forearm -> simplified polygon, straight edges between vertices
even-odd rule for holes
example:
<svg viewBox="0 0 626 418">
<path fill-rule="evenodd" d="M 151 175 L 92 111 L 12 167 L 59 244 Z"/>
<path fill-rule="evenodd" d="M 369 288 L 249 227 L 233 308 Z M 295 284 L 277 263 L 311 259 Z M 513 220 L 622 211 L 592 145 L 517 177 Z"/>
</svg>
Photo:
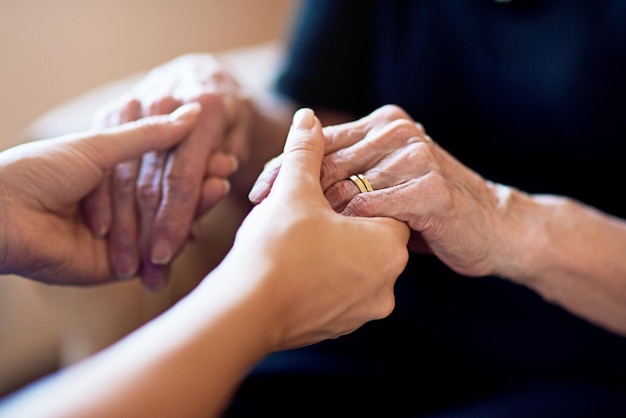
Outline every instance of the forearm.
<svg viewBox="0 0 626 418">
<path fill-rule="evenodd" d="M 503 250 L 499 260 L 507 260 L 498 267 L 498 274 L 535 290 L 544 298 L 590 321 L 615 332 L 626 335 L 626 241 L 626 222 L 573 200 L 554 196 L 540 195 L 529 196 L 514 190 L 507 198 L 503 208 L 507 216 L 502 230 L 514 232 L 508 236 L 503 236 L 500 243 Z"/>
<path fill-rule="evenodd" d="M 0 416 L 92 417 L 133 416 L 169 417 L 176 416 L 218 416 L 246 371 L 263 357 L 266 351 L 267 329 L 264 314 L 267 309 L 259 309 L 257 294 L 254 298 L 243 296 L 241 291 L 228 286 L 229 280 L 221 280 L 210 276 L 200 287 L 172 309 L 118 343 L 88 359 L 73 366 L 29 389 L 0 407 Z"/>
</svg>

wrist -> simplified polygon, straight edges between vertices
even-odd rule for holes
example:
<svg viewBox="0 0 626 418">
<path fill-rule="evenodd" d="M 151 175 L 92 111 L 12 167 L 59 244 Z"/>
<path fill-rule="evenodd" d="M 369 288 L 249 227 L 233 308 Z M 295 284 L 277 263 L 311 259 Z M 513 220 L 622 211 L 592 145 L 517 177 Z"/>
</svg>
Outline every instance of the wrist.
<svg viewBox="0 0 626 418">
<path fill-rule="evenodd" d="M 191 295 L 201 313 L 198 315 L 206 319 L 206 323 L 210 325 L 215 317 L 228 318 L 225 322 L 229 322 L 227 338 L 237 339 L 231 345 L 245 348 L 248 358 L 253 360 L 253 364 L 272 352 L 276 349 L 274 332 L 280 323 L 280 316 L 276 314 L 276 299 L 275 295 L 266 284 L 266 279 L 271 273 L 271 268 L 265 268 L 263 262 L 254 262 L 248 257 L 249 263 L 242 264 L 241 260 L 247 258 L 241 254 L 233 255 L 233 249 L 221 263 L 198 285 Z M 232 329 L 242 329 L 246 332 L 232 333 Z"/>
<path fill-rule="evenodd" d="M 494 260 L 494 275 L 508 279 L 519 284 L 527 285 L 533 280 L 540 258 L 549 256 L 546 252 L 550 248 L 546 243 L 547 237 L 545 227 L 548 219 L 542 204 L 530 195 L 512 187 L 495 183 L 494 188 L 499 199 L 500 214 L 502 212 L 501 223 L 496 226 L 495 230 L 499 232 L 494 248 L 496 248 Z"/>
</svg>

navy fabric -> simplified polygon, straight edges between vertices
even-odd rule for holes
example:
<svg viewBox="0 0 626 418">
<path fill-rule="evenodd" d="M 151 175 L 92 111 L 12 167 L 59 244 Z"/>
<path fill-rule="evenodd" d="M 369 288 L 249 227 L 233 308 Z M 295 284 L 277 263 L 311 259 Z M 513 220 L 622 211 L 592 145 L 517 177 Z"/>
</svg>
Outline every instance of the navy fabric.
<svg viewBox="0 0 626 418">
<path fill-rule="evenodd" d="M 430 136 L 465 164 L 487 178 L 534 193 L 555 193 L 573 197 L 611 214 L 626 218 L 624 158 L 626 139 L 626 0 L 514 0 L 504 3 L 487 0 L 312 0 L 302 2 L 287 59 L 276 83 L 277 91 L 305 105 L 335 108 L 364 115 L 384 104 L 398 104 L 424 125 Z M 226 416 L 349 416 L 374 413 L 389 416 L 463 417 L 626 416 L 626 339 L 594 326 L 549 303 L 530 290 L 495 277 L 469 278 L 457 275 L 433 257 L 413 255 L 396 286 L 396 309 L 389 318 L 369 323 L 353 334 L 307 348 L 274 354 L 249 373 Z"/>
</svg>

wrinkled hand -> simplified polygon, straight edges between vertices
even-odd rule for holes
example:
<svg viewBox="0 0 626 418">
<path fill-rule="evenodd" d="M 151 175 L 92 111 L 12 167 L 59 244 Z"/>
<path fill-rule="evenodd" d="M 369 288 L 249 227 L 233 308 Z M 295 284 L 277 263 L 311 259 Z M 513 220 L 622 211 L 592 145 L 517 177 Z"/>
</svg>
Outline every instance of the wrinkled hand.
<svg viewBox="0 0 626 418">
<path fill-rule="evenodd" d="M 0 154 L 0 273 L 12 273 L 47 282 L 63 284 L 94 284 L 114 279 L 109 263 L 105 240 L 94 235 L 82 217 L 81 202 L 105 177 L 116 164 L 137 157 L 150 150 L 170 150 L 191 131 L 197 120 L 200 108 L 197 104 L 182 107 L 171 115 L 154 116 L 108 129 L 74 134 L 52 139 L 30 142 L 10 149 Z"/>
<path fill-rule="evenodd" d="M 410 231 L 405 224 L 389 218 L 367 218 L 342 216 L 333 210 L 324 196 L 320 183 L 320 172 L 324 149 L 324 140 L 320 123 L 309 108 L 297 111 L 285 147 L 284 160 L 267 198 L 253 209 L 244 221 L 237 234 L 233 248 L 218 269 L 233 269 L 232 277 L 259 277 L 259 272 L 268 272 L 269 282 L 260 283 L 234 282 L 238 289 L 258 289 L 259 285 L 266 291 L 254 292 L 270 298 L 271 304 L 261 312 L 269 310 L 277 315 L 270 320 L 274 350 L 298 347 L 351 332 L 367 321 L 387 316 L 395 306 L 394 283 L 408 260 L 407 243 Z"/>
<path fill-rule="evenodd" d="M 464 275 L 475 276 L 489 274 L 494 268 L 492 257 L 498 245 L 494 237 L 503 214 L 499 205 L 501 195 L 506 189 L 489 182 L 462 164 L 443 149 L 426 134 L 422 126 L 414 121 L 400 107 L 388 105 L 357 121 L 323 128 L 328 145 L 322 169 L 322 183 L 327 199 L 335 210 L 349 216 L 388 216 L 406 222 L 413 231 L 409 247 L 416 252 L 432 252 L 451 268 Z M 267 164 L 250 196 L 253 202 L 262 201 L 282 161 L 281 156 Z M 348 177 L 358 173 L 364 174 L 374 188 L 373 192 L 362 193 Z"/>
<path fill-rule="evenodd" d="M 156 291 L 166 283 L 170 262 L 181 250 L 193 231 L 193 223 L 210 209 L 228 193 L 230 186 L 226 178 L 237 169 L 237 158 L 245 159 L 248 153 L 245 142 L 251 114 L 248 100 L 241 88 L 213 56 L 206 54 L 190 54 L 175 59 L 153 70 L 124 97 L 99 112 L 97 125 L 112 126 L 145 116 L 167 113 L 184 103 L 199 102 L 202 106 L 202 112 L 197 125 L 184 142 L 170 152 L 149 152 L 141 158 L 119 164 L 112 173 L 110 181 L 104 183 L 86 202 L 86 216 L 94 231 L 101 236 L 108 234 L 112 265 L 117 277 L 128 278 L 138 273 L 147 287 Z"/>
</svg>

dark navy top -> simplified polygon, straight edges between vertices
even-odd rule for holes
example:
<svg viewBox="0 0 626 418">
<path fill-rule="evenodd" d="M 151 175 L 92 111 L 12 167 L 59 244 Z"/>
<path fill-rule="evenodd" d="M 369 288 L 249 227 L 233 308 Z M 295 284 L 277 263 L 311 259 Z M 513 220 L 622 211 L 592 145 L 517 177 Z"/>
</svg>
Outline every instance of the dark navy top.
<svg viewBox="0 0 626 418">
<path fill-rule="evenodd" d="M 511 185 L 528 192 L 563 194 L 626 219 L 626 0 L 406 0 L 304 0 L 298 13 L 286 60 L 275 85 L 278 92 L 304 105 L 336 108 L 364 115 L 384 104 L 398 104 L 424 125 L 430 136 L 466 165 L 490 180 Z M 249 373 L 226 416 L 385 416 L 529 417 L 626 416 L 626 339 L 594 326 L 543 299 L 526 288 L 495 277 L 469 278 L 457 275 L 433 256 L 413 255 L 396 286 L 396 310 L 384 320 L 370 322 L 352 334 L 306 348 L 274 354 Z"/>
</svg>

